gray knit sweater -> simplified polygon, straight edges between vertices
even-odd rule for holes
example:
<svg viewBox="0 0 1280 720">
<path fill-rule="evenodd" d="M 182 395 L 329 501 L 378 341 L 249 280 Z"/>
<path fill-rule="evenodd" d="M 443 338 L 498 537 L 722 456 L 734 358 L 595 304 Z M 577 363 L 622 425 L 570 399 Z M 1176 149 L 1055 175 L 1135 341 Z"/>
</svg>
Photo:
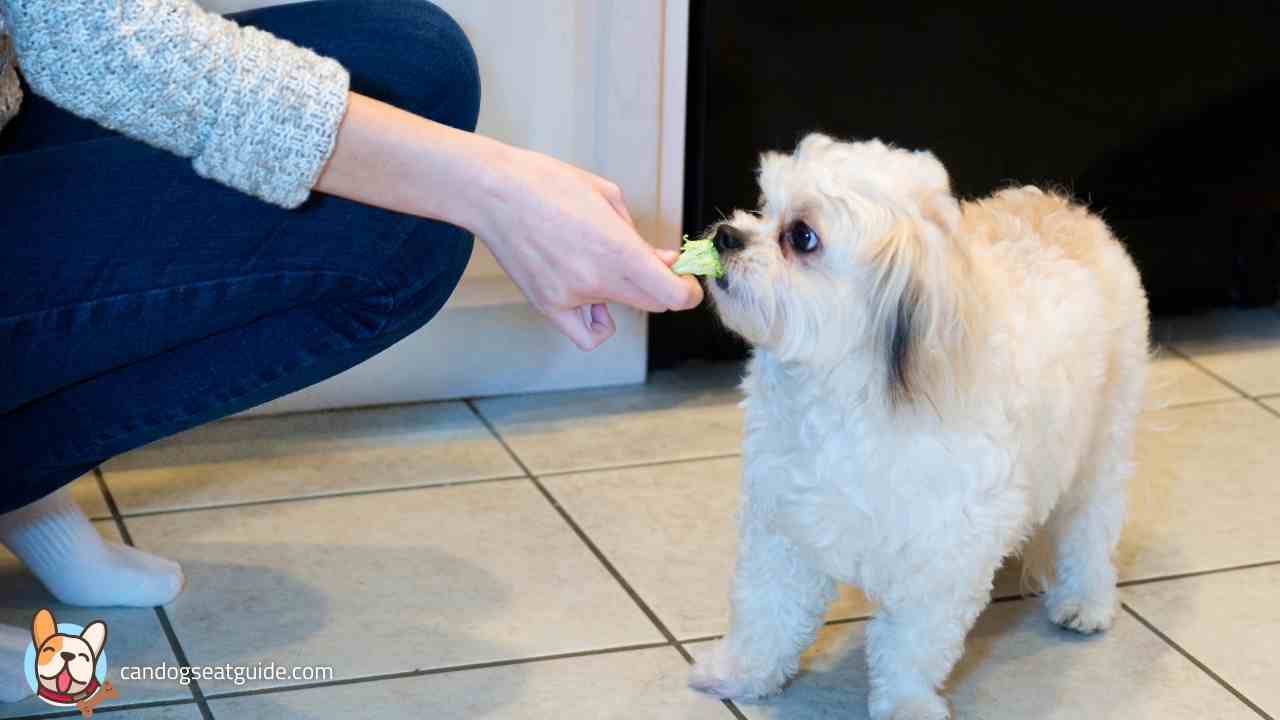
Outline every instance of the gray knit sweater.
<svg viewBox="0 0 1280 720">
<path fill-rule="evenodd" d="M 349 75 L 338 63 L 256 29 L 242 26 L 201 9 L 189 0 L 0 0 L 0 129 L 18 111 L 21 98 L 15 67 L 34 91 L 67 110 L 136 139 L 192 159 L 196 173 L 281 206 L 294 207 L 305 201 L 331 151 L 346 105 Z M 21 180 L 0 176 L 0 185 Z"/>
</svg>

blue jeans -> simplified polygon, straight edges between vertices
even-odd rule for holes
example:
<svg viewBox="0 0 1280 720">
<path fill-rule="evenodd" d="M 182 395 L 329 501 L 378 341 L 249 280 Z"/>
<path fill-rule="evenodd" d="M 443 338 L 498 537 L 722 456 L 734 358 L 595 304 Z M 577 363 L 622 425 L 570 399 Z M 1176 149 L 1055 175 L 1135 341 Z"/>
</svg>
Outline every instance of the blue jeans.
<svg viewBox="0 0 1280 720">
<path fill-rule="evenodd" d="M 317 194 L 296 211 L 280 209 L 196 176 L 188 162 L 71 116 L 25 89 L 24 109 L 0 134 L 0 480 L 0 513 L 20 507 L 61 487 L 116 454 L 314 384 L 375 355 L 425 324 L 438 312 L 458 282 L 472 250 L 473 238 L 462 229 Z M 353 90 L 454 127 L 474 130 L 479 104 L 479 83 L 475 55 L 459 26 L 441 10 L 423 0 L 337 0 L 268 8 L 239 14 L 234 18 L 339 60 L 350 72 Z M 447 192 L 448 188 L 424 187 L 421 192 Z"/>
</svg>

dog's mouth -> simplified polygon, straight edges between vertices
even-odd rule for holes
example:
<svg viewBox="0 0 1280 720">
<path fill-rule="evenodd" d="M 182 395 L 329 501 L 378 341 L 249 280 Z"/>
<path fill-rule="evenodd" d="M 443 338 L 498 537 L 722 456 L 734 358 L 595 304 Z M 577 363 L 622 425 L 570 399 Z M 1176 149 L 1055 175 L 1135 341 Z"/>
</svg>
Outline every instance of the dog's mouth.
<svg viewBox="0 0 1280 720">
<path fill-rule="evenodd" d="M 729 278 L 727 274 L 723 274 L 715 278 L 715 283 L 720 289 L 724 291 L 728 291 L 730 284 Z"/>
<path fill-rule="evenodd" d="M 42 675 L 41 678 L 45 680 L 54 680 L 57 692 L 62 693 L 66 693 L 75 680 L 70 671 L 69 666 L 64 665 L 63 669 L 55 675 L 46 677 Z"/>
</svg>

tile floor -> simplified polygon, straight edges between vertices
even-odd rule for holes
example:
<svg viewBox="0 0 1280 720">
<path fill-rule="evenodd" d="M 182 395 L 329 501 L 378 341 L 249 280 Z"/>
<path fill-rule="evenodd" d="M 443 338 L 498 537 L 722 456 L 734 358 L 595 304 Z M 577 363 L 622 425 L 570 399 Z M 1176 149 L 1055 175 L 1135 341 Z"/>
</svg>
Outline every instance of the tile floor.
<svg viewBox="0 0 1280 720">
<path fill-rule="evenodd" d="M 109 657 L 120 697 L 98 709 L 103 716 L 159 720 L 372 717 L 489 718 L 864 718 L 867 680 L 861 645 L 869 603 L 852 588 L 842 593 L 793 685 L 770 703 L 735 705 L 713 701 L 684 687 L 688 664 L 725 631 L 741 429 L 736 366 L 658 373 L 647 386 L 221 422 L 136 451 L 79 480 L 72 489 L 104 532 L 182 561 L 190 580 L 184 595 L 162 609 L 90 611 L 53 606 L 67 622 L 103 617 L 110 625 Z M 1036 598 L 1019 598 L 1007 578 L 996 585 L 1001 598 L 982 616 L 948 688 L 958 718 L 1280 718 L 1280 311 L 1219 312 L 1160 324 L 1150 399 L 1142 423 L 1131 517 L 1119 555 L 1124 609 L 1111 632 L 1086 640 L 1050 626 Z M 209 680 L 192 683 L 119 681 L 120 664 L 256 665 L 332 666 L 332 680 Z M 11 556 L 0 553 L 0 622 L 23 624 L 48 597 Z M 0 717 L 50 717 L 54 709 L 30 701 L 0 707 Z"/>
</svg>

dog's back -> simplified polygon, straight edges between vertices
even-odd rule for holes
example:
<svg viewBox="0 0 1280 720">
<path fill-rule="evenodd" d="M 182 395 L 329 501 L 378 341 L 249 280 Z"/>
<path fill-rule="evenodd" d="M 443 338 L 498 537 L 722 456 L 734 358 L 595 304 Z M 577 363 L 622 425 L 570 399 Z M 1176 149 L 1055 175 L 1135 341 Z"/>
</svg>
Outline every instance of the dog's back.
<svg viewBox="0 0 1280 720">
<path fill-rule="evenodd" d="M 1069 471 L 1043 486 L 1039 515 L 1044 517 L 1079 475 L 1091 475 L 1099 447 L 1107 444 L 1101 436 L 1120 418 L 1136 417 L 1143 400 L 1148 350 L 1148 319 L 1146 298 L 1133 260 L 1100 217 L 1062 195 L 1025 187 L 1003 190 L 986 199 L 963 203 L 960 232 L 975 252 L 987 255 L 990 268 L 1004 276 L 999 284 L 1008 295 L 993 306 L 1003 310 L 1003 331 L 1027 340 L 1008 344 L 1016 350 L 1011 374 L 1029 392 L 1036 411 L 1027 420 L 1044 426 L 1039 434 L 1046 447 L 1083 464 L 1069 463 Z"/>
<path fill-rule="evenodd" d="M 987 199 L 963 203 L 961 230 L 962 234 L 983 239 L 992 244 L 1023 243 L 1033 239 L 1041 261 L 1059 260 L 1077 264 L 1089 272 L 1110 308 L 1135 311 L 1127 320 L 1146 325 L 1146 300 L 1136 268 L 1128 254 L 1100 217 L 1061 194 L 1043 191 L 1033 186 L 1001 190 Z"/>
</svg>

